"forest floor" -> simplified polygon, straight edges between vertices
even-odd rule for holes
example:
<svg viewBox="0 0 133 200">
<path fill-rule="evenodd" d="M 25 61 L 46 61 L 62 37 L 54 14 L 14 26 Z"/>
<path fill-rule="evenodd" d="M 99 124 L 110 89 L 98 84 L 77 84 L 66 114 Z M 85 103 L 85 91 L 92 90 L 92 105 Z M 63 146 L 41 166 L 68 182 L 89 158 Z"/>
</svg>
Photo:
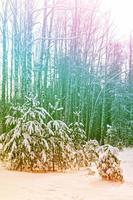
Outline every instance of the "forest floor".
<svg viewBox="0 0 133 200">
<path fill-rule="evenodd" d="M 0 170 L 0 200 L 133 200 L 133 149 L 126 149 L 120 153 L 120 157 L 122 161 L 121 165 L 122 165 L 123 172 L 125 181 L 124 183 L 115 183 L 103 181 L 99 178 L 97 174 L 93 176 L 89 176 L 87 169 L 83 169 L 79 171 L 74 171 L 62 173 L 54 173 L 40 174 L 19 172 L 6 170 L 1 163 Z"/>
</svg>

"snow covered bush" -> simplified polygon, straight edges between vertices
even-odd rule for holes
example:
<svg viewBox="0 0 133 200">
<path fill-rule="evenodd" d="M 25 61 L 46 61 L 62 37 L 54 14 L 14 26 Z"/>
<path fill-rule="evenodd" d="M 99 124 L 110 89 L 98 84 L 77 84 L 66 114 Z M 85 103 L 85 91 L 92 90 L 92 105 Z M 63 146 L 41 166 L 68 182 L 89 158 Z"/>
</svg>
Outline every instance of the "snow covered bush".
<svg viewBox="0 0 133 200">
<path fill-rule="evenodd" d="M 9 164 L 10 169 L 22 170 L 31 171 L 48 171 L 63 170 L 72 167 L 72 163 L 74 158 L 74 151 L 75 153 L 74 146 L 72 140 L 70 136 L 70 130 L 68 126 L 64 122 L 60 120 L 54 120 L 48 112 L 43 108 L 39 106 L 39 103 L 36 98 L 28 97 L 25 104 L 21 106 L 19 105 L 15 107 L 13 105 L 10 110 L 10 114 L 6 118 L 6 125 L 8 126 L 9 132 L 5 133 L 0 136 L 1 152 L 1 159 L 6 160 Z M 50 121 L 47 120 L 50 119 Z"/>
<path fill-rule="evenodd" d="M 96 140 L 90 140 L 87 142 L 86 143 L 83 147 L 84 153 L 86 155 L 88 162 L 92 163 L 93 161 L 95 163 L 97 160 L 98 156 L 97 152 L 97 148 L 99 147 L 98 141 Z"/>
<path fill-rule="evenodd" d="M 63 121 L 59 120 L 52 120 L 48 122 L 47 127 L 49 129 L 52 131 L 51 144 L 51 148 L 52 150 L 49 157 L 49 163 L 51 163 L 51 167 L 53 168 L 53 171 L 58 170 L 62 170 L 67 169 L 72 167 L 72 162 L 74 154 L 74 146 L 72 140 L 69 135 L 70 133 L 70 131 L 68 127 Z"/>
<path fill-rule="evenodd" d="M 107 126 L 107 131 L 105 139 L 105 143 L 108 144 L 110 144 L 111 145 L 119 148 L 119 150 L 122 150 L 124 146 L 124 144 L 122 140 L 122 138 L 120 138 L 120 137 L 117 130 L 114 126 L 108 125 Z"/>
<path fill-rule="evenodd" d="M 86 135 L 84 129 L 84 125 L 80 122 L 73 122 L 75 123 L 71 123 L 69 126 L 71 134 L 71 137 L 74 144 L 76 150 L 81 149 L 82 145 L 84 144 L 86 139 Z"/>
<path fill-rule="evenodd" d="M 112 145 L 115 145 L 118 140 L 118 136 L 117 131 L 113 126 L 109 125 L 107 125 L 107 130 L 105 139 L 105 143 Z"/>
<path fill-rule="evenodd" d="M 120 166 L 120 161 L 118 157 L 118 152 L 119 150 L 115 147 L 113 147 L 109 145 L 104 145 L 100 147 L 99 147 L 98 151 L 99 157 L 99 159 L 97 163 L 97 166 L 99 174 L 102 178 L 102 179 L 106 180 L 117 181 L 123 181 L 123 178 Z"/>
<path fill-rule="evenodd" d="M 81 148 L 80 149 L 75 151 L 75 161 L 78 166 L 78 167 L 82 167 L 91 166 L 92 163 L 96 163 L 98 158 L 97 149 L 99 146 L 98 142 L 95 140 L 90 140 L 86 142 L 85 143 L 85 144 L 81 146 Z"/>
<path fill-rule="evenodd" d="M 12 106 L 10 110 L 10 114 L 6 118 L 6 124 L 9 128 L 8 132 L 1 135 L 0 138 L 0 142 L 2 146 L 1 151 L 1 158 L 9 163 L 9 167 L 12 169 L 23 170 L 31 170 L 29 171 L 38 170 L 45 170 L 47 157 L 47 151 L 49 150 L 50 140 L 50 136 L 51 132 L 48 130 L 46 125 L 44 122 L 47 114 L 50 118 L 50 116 L 48 112 L 43 108 L 39 106 L 39 103 L 36 98 L 28 97 L 26 98 L 26 103 L 25 103 L 21 106 L 18 105 L 17 107 Z"/>
</svg>

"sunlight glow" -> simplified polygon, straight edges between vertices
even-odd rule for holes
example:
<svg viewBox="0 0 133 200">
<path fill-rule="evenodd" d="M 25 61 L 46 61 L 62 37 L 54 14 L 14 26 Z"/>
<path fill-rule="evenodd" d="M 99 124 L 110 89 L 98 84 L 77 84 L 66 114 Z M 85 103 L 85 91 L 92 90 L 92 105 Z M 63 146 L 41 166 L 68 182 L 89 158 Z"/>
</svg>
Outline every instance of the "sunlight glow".
<svg viewBox="0 0 133 200">
<path fill-rule="evenodd" d="M 117 28 L 117 35 L 121 37 L 128 37 L 131 31 L 133 31 L 133 0 L 103 0 L 103 9 L 106 10 L 110 10 L 113 20 Z"/>
</svg>

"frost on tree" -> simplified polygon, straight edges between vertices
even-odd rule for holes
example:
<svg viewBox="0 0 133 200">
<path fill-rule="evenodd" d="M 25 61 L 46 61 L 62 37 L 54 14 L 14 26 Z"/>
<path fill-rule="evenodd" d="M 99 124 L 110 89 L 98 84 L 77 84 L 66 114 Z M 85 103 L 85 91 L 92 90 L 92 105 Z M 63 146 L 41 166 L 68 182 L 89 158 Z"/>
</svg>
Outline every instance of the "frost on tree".
<svg viewBox="0 0 133 200">
<path fill-rule="evenodd" d="M 67 126 L 63 121 L 59 120 L 54 120 L 48 112 L 44 108 L 39 106 L 40 105 L 36 98 L 29 98 L 28 96 L 26 102 L 21 106 L 19 105 L 15 107 L 13 105 L 10 110 L 10 114 L 6 118 L 6 124 L 9 131 L 7 133 L 3 133 L 0 137 L 0 159 L 9 163 L 9 168 L 11 169 L 27 171 L 49 171 L 53 170 L 53 171 L 61 169 L 61 170 L 65 169 L 70 168 L 73 158 L 73 154 L 74 150 L 73 146 L 72 141 L 68 134 L 70 134 L 69 128 Z"/>
<path fill-rule="evenodd" d="M 47 128 L 45 123 L 44 122 L 46 115 L 49 115 L 45 109 L 39 106 L 39 103 L 36 98 L 29 98 L 27 97 L 26 103 L 25 103 L 21 106 L 15 106 L 17 107 L 12 106 L 10 110 L 10 114 L 6 118 L 6 124 L 8 128 L 8 133 L 3 133 L 0 137 L 1 150 L 0 155 L 1 159 L 8 162 L 9 164 L 9 168 L 13 169 L 31 171 L 45 170 L 46 166 L 47 152 L 49 149 L 49 137 L 50 133 Z"/>
<path fill-rule="evenodd" d="M 122 172 L 120 166 L 120 160 L 118 158 L 118 149 L 113 147 L 109 145 L 105 145 L 101 146 L 98 150 L 99 156 L 99 158 L 97 166 L 99 174 L 102 178 L 103 179 L 105 180 L 118 181 L 122 182 L 123 181 L 123 177 Z"/>
<path fill-rule="evenodd" d="M 77 148 L 74 155 L 75 156 L 75 160 L 74 161 L 77 166 L 78 164 L 78 167 L 88 167 L 88 171 L 89 170 L 92 164 L 92 163 L 96 163 L 98 158 L 97 150 L 98 146 L 99 146 L 97 141 L 95 140 L 90 140 L 86 142 L 81 146 L 81 148 L 77 150 Z"/>
</svg>

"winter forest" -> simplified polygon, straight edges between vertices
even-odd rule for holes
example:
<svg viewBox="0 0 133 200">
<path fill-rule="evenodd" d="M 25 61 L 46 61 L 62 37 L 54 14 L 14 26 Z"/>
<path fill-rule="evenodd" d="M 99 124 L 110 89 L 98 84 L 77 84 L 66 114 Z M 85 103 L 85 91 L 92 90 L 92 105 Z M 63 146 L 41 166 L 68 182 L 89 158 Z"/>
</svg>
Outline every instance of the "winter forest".
<svg viewBox="0 0 133 200">
<path fill-rule="evenodd" d="M 59 172 L 78 169 L 79 173 L 83 173 L 79 170 L 87 167 L 91 175 L 98 173 L 100 177 L 104 180 L 118 181 L 123 182 L 124 178 L 120 168 L 120 160 L 117 154 L 119 150 L 122 157 L 128 154 L 127 150 L 129 147 L 132 152 L 133 142 L 133 35 L 131 31 L 126 39 L 118 39 L 115 26 L 111 17 L 111 13 L 102 11 L 101 6 L 102 1 L 96 0 L 0 0 L 0 162 L 10 169 L 29 172 Z M 113 200 L 114 196 L 101 199 Z M 2 192 L 3 200 L 8 200 Z M 129 200 L 133 199 L 133 193 L 131 193 L 131 198 L 126 198 Z M 40 200 L 45 198 L 37 197 L 36 200 Z M 101 200 L 92 196 L 93 200 Z M 26 200 L 26 196 L 21 199 Z M 70 196 L 65 199 L 71 199 Z"/>
</svg>

